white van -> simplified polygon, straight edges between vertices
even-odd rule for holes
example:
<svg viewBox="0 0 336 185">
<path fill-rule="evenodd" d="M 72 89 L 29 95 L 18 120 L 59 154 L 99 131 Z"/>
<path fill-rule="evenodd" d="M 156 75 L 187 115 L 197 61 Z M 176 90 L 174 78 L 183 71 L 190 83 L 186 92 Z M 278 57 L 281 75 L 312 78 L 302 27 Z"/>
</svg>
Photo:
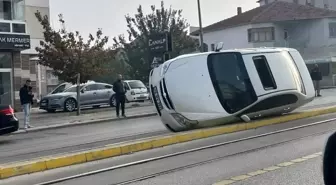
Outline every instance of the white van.
<svg viewBox="0 0 336 185">
<path fill-rule="evenodd" d="M 138 80 L 126 80 L 125 79 L 124 84 L 127 90 L 126 94 L 126 98 L 127 102 L 144 102 L 145 100 L 149 100 L 149 94 L 147 88 L 142 81 Z"/>
</svg>

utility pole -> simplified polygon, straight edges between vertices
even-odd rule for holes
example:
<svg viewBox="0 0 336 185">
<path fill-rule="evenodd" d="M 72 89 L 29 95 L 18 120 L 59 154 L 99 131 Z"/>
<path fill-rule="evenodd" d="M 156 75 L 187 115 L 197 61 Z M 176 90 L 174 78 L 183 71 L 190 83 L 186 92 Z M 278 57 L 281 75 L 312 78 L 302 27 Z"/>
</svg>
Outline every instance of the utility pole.
<svg viewBox="0 0 336 185">
<path fill-rule="evenodd" d="M 198 6 L 198 10 L 199 22 L 199 26 L 200 42 L 200 46 L 201 44 L 200 51 L 203 52 L 204 52 L 203 36 L 202 20 L 201 15 L 201 11 L 200 0 L 197 0 Z"/>
</svg>

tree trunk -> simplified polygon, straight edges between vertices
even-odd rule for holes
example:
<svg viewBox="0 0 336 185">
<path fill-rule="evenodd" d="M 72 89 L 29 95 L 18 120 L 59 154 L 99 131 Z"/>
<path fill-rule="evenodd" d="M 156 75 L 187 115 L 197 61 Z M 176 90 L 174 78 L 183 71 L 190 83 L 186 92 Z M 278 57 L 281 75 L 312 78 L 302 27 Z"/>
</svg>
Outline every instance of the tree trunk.
<svg viewBox="0 0 336 185">
<path fill-rule="evenodd" d="M 77 76 L 77 116 L 81 115 L 80 114 L 80 73 L 78 73 Z"/>
</svg>

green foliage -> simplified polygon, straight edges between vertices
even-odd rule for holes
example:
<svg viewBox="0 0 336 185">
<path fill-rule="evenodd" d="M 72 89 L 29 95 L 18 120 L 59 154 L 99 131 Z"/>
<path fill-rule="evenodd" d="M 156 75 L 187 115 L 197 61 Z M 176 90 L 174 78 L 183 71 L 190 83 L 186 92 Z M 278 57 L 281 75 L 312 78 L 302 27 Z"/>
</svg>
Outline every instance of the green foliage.
<svg viewBox="0 0 336 185">
<path fill-rule="evenodd" d="M 153 4 L 151 7 L 152 12 L 146 15 L 144 15 L 141 4 L 138 8 L 137 13 L 133 17 L 126 15 L 128 37 L 127 40 L 123 34 L 114 38 L 114 47 L 117 48 L 121 47 L 124 48 L 127 54 L 131 68 L 129 74 L 130 78 L 137 79 L 147 82 L 148 80 L 148 74 L 152 60 L 148 45 L 148 41 L 149 35 L 166 31 L 171 31 L 173 42 L 173 52 L 171 53 L 171 57 L 175 57 L 179 55 L 191 52 L 197 50 L 198 44 L 196 40 L 188 36 L 185 30 L 189 26 L 186 21 L 182 16 L 182 10 L 175 10 L 170 7 L 168 9 L 164 7 L 164 2 L 161 0 L 161 8 L 156 8 Z"/>
<path fill-rule="evenodd" d="M 66 30 L 64 25 L 65 21 L 60 13 L 59 17 L 59 21 L 63 26 L 63 28 L 59 30 L 55 30 L 51 27 L 48 16 L 42 16 L 38 10 L 35 14 L 38 21 L 39 21 L 43 28 L 44 41 L 40 41 L 40 47 L 36 47 L 36 51 L 38 52 L 39 59 L 39 64 L 52 68 L 55 74 L 60 80 L 68 82 L 76 83 L 77 74 L 80 74 L 81 79 L 81 83 L 85 82 L 97 74 L 103 74 L 111 71 L 114 68 L 104 68 L 105 65 L 113 58 L 105 47 L 108 41 L 108 37 L 103 35 L 102 29 L 98 29 L 95 35 L 90 34 L 86 40 L 82 37 L 78 31 L 72 32 Z"/>
</svg>

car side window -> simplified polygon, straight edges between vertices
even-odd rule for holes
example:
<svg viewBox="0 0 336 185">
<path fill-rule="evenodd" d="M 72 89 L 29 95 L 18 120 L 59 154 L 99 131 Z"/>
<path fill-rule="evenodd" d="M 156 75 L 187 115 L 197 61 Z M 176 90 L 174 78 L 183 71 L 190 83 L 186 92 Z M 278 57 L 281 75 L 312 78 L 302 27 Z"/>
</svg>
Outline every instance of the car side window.
<svg viewBox="0 0 336 185">
<path fill-rule="evenodd" d="M 86 91 L 91 91 L 98 90 L 98 86 L 95 84 L 89 84 L 91 85 L 87 85 L 85 88 Z"/>
<path fill-rule="evenodd" d="M 55 89 L 52 93 L 53 94 L 59 93 L 64 91 L 66 86 L 65 84 L 63 85 L 62 85 Z"/>
<path fill-rule="evenodd" d="M 126 90 L 130 90 L 130 89 L 127 83 L 125 81 L 124 83 L 124 88 L 125 86 Z"/>
</svg>

